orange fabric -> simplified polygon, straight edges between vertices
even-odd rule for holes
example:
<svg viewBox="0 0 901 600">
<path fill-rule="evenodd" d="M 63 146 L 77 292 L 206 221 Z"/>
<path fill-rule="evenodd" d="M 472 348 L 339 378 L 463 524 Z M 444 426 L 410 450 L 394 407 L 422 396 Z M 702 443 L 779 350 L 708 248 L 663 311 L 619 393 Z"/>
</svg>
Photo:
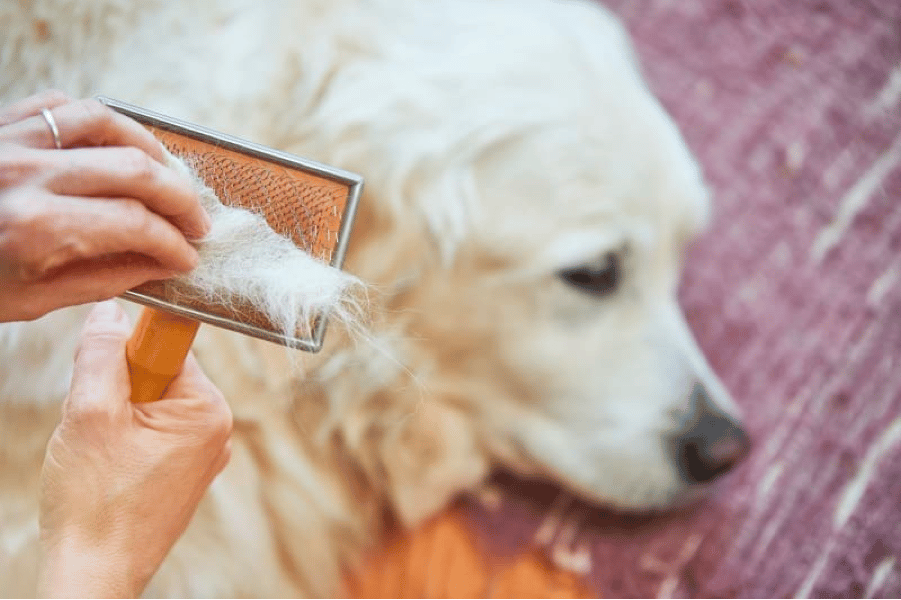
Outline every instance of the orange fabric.
<svg viewBox="0 0 901 600">
<path fill-rule="evenodd" d="M 501 559 L 486 555 L 473 539 L 462 518 L 456 511 L 450 511 L 434 519 L 417 530 L 395 538 L 374 553 L 358 572 L 348 578 L 346 592 L 350 598 L 588 598 L 593 597 L 574 574 L 557 569 L 536 549 L 514 557 Z"/>
</svg>

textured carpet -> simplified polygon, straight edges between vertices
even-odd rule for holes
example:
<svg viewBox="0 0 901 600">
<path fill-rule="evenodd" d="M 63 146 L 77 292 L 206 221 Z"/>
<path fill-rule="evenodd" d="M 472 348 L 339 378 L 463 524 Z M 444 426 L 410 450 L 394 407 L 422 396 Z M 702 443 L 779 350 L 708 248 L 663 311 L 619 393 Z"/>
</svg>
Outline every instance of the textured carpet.
<svg viewBox="0 0 901 600">
<path fill-rule="evenodd" d="M 716 197 L 716 214 L 710 233 L 695 245 L 682 290 L 682 300 L 699 342 L 745 412 L 755 446 L 747 462 L 723 480 L 709 502 L 686 513 L 640 521 L 601 513 L 553 490 L 503 477 L 496 484 L 500 497 L 471 502 L 465 510 L 475 532 L 491 552 L 510 552 L 536 542 L 555 560 L 587 573 L 586 581 L 600 596 L 777 597 L 901 597 L 901 3 L 896 0 L 795 1 L 773 0 L 609 0 L 608 5 L 624 18 L 636 41 L 650 84 L 679 123 L 706 171 Z"/>
</svg>

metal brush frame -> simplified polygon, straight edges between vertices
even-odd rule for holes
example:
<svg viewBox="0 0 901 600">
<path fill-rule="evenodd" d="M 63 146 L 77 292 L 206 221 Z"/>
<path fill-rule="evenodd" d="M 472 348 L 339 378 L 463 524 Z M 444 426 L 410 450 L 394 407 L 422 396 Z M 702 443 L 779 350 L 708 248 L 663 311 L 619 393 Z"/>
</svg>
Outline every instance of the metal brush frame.
<svg viewBox="0 0 901 600">
<path fill-rule="evenodd" d="M 247 141 L 200 126 L 186 122 L 103 96 L 96 96 L 97 100 L 140 123 L 182 135 L 283 166 L 307 172 L 348 186 L 348 198 L 341 219 L 337 242 L 329 264 L 338 269 L 342 267 L 363 185 L 363 178 L 356 174 Z M 284 336 L 261 328 L 180 306 L 134 291 L 127 291 L 122 294 L 123 298 L 145 305 L 276 343 L 292 348 L 312 352 L 321 350 L 327 325 L 327 314 L 321 314 L 316 317 L 311 339 Z"/>
</svg>

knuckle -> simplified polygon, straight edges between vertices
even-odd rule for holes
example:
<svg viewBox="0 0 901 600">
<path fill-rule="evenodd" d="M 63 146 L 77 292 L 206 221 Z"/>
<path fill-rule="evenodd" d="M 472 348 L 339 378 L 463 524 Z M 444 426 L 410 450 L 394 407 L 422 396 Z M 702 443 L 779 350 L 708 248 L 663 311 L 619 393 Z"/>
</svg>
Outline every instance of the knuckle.
<svg viewBox="0 0 901 600">
<path fill-rule="evenodd" d="M 43 165 L 36 161 L 29 150 L 7 143 L 0 143 L 0 189 L 8 189 L 21 184 L 32 179 L 43 170 Z"/>
<path fill-rule="evenodd" d="M 66 104 L 72 101 L 71 97 L 59 89 L 52 88 L 45 91 L 42 99 L 46 102 L 56 105 Z"/>
<path fill-rule="evenodd" d="M 124 344 L 127 339 L 127 331 L 123 329 L 120 325 L 106 321 L 92 320 L 84 325 L 78 352 L 80 353 L 95 350 L 107 350 L 112 348 L 116 348 L 120 345 Z"/>
<path fill-rule="evenodd" d="M 231 411 L 219 392 L 216 392 L 217 396 L 213 409 L 208 417 L 210 425 L 210 433 L 211 437 L 217 444 L 222 445 L 226 444 L 230 438 L 233 428 L 233 417 Z"/>
<path fill-rule="evenodd" d="M 70 412 L 77 422 L 89 429 L 95 431 L 109 424 L 111 420 L 112 415 L 108 404 L 100 401 L 91 399 L 75 403 Z"/>
<path fill-rule="evenodd" d="M 46 271 L 45 271 L 39 264 L 21 264 L 16 273 L 18 280 L 24 282 L 33 282 L 42 278 Z"/>
<path fill-rule="evenodd" d="M 113 121 L 112 109 L 95 99 L 91 98 L 80 101 L 80 106 L 86 121 L 90 126 L 100 129 L 106 129 L 110 127 Z"/>
<path fill-rule="evenodd" d="M 82 136 L 85 140 L 98 145 L 106 145 L 115 138 L 115 131 L 116 125 L 115 114 L 112 109 L 95 99 L 86 99 L 79 102 L 83 125 Z"/>
<path fill-rule="evenodd" d="M 26 281 L 36 279 L 45 274 L 47 256 L 39 251 L 47 250 L 44 244 L 48 231 L 52 230 L 53 220 L 37 206 L 24 203 L 5 203 L 0 212 L 0 256 L 8 269 L 12 270 L 19 279 Z"/>
<path fill-rule="evenodd" d="M 45 256 L 28 261 L 23 262 L 19 270 L 19 276 L 22 281 L 36 281 L 46 277 L 59 262 L 52 257 Z"/>
<path fill-rule="evenodd" d="M 90 240 L 73 232 L 67 232 L 64 218 L 58 215 L 48 214 L 41 217 L 34 229 L 35 235 L 29 237 L 29 245 L 34 247 L 40 245 L 44 251 L 32 261 L 31 265 L 34 270 L 33 276 L 41 277 L 46 276 L 56 269 L 75 260 L 89 256 L 92 251 L 92 244 Z M 35 244 L 35 241 L 43 239 L 43 243 Z"/>
<path fill-rule="evenodd" d="M 140 201 L 131 199 L 126 199 L 121 201 L 123 223 L 123 227 L 127 230 L 134 231 L 146 231 L 151 225 L 151 215 L 144 205 Z"/>
<path fill-rule="evenodd" d="M 123 168 L 128 175 L 140 183 L 145 184 L 152 182 L 157 177 L 157 170 L 156 163 L 144 152 L 137 148 L 123 148 L 121 151 L 121 159 Z"/>
<path fill-rule="evenodd" d="M 92 242 L 92 238 L 84 237 L 80 235 L 68 235 L 60 244 L 56 253 L 56 258 L 57 264 L 73 260 L 87 258 L 94 254 L 94 245 Z"/>
<path fill-rule="evenodd" d="M 0 261 L 7 266 L 3 270 L 9 273 L 12 277 L 21 282 L 31 282 L 40 279 L 46 272 L 41 259 L 37 257 L 31 256 L 22 247 L 23 245 L 16 240 L 9 242 L 5 240 L 0 240 Z"/>
<path fill-rule="evenodd" d="M 0 235 L 7 240 L 12 240 L 18 237 L 24 225 L 28 223 L 32 218 L 28 213 L 28 206 L 16 201 L 18 199 L 6 196 L 0 202 Z"/>
</svg>

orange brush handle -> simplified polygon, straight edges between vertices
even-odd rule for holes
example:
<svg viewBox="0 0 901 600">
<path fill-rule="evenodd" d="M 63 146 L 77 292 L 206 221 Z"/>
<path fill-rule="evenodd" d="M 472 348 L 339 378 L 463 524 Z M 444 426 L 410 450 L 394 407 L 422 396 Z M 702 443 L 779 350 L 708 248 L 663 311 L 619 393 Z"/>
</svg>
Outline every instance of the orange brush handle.
<svg viewBox="0 0 901 600">
<path fill-rule="evenodd" d="M 132 392 L 131 401 L 136 403 L 156 401 L 160 399 L 173 379 L 181 372 L 183 364 L 192 344 L 200 322 L 145 306 L 125 349 L 131 378 Z"/>
</svg>

